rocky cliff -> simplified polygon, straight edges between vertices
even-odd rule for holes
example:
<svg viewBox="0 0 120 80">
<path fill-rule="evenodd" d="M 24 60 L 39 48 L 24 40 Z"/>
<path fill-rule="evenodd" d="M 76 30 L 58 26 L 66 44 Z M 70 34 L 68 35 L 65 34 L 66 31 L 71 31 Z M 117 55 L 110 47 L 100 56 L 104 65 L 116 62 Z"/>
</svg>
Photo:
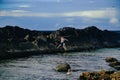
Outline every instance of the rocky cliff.
<svg viewBox="0 0 120 80">
<path fill-rule="evenodd" d="M 118 33 L 105 30 L 101 30 L 94 26 L 91 26 L 84 29 L 77 29 L 69 27 L 65 27 L 55 31 L 34 31 L 26 29 L 21 28 L 17 26 L 5 26 L 7 27 L 0 28 L 0 58 L 9 58 L 14 57 L 25 56 L 33 54 L 48 53 L 52 53 L 54 52 L 65 51 L 61 48 L 57 49 L 57 45 L 58 46 L 60 42 L 60 37 L 62 36 L 69 40 L 64 43 L 66 43 L 67 51 L 75 51 L 90 50 L 98 48 L 111 47 L 120 47 L 120 34 L 118 34 Z"/>
<path fill-rule="evenodd" d="M 84 29 L 77 29 L 69 27 L 65 27 L 58 30 L 54 33 L 51 34 L 51 37 L 52 35 L 54 39 L 58 38 L 59 36 L 63 36 L 67 38 L 69 41 L 67 43 L 68 47 L 67 45 L 68 49 L 72 48 L 74 50 L 73 48 L 80 50 L 81 49 L 93 49 L 107 47 L 119 47 L 120 45 L 120 39 L 119 41 L 120 37 L 120 34 L 106 30 L 103 30 L 103 31 L 94 26 L 89 26 L 91 27 L 88 27 Z"/>
</svg>

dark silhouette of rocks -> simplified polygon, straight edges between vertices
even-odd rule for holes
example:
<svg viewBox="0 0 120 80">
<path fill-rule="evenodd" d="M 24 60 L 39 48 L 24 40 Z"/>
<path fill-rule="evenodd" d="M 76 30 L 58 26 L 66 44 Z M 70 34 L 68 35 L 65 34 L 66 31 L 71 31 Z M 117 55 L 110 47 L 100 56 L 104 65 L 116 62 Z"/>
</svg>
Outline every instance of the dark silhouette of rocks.
<svg viewBox="0 0 120 80">
<path fill-rule="evenodd" d="M 111 57 L 106 57 L 105 61 L 108 62 L 114 62 L 119 61 L 115 58 Z"/>
<path fill-rule="evenodd" d="M 119 62 L 116 58 L 110 57 L 106 57 L 105 61 L 106 60 L 107 63 L 108 61 L 109 65 L 110 66 L 117 70 L 120 70 L 120 60 Z"/>
<path fill-rule="evenodd" d="M 45 31 L 47 32 L 37 31 L 33 31 L 26 29 L 21 28 L 17 26 L 5 26 L 7 27 L 0 28 L 0 38 L 1 36 L 0 41 L 0 59 L 9 58 L 19 57 L 23 57 L 33 54 L 37 54 L 39 50 L 40 51 L 42 52 L 42 51 L 47 49 L 47 40 L 46 35 L 50 34 L 52 32 L 48 31 L 49 32 Z"/>
<path fill-rule="evenodd" d="M 64 52 L 63 48 L 61 48 L 57 49 L 57 45 L 58 46 L 60 42 L 60 37 L 62 36 L 69 40 L 68 41 L 64 43 L 66 43 L 67 48 L 66 52 L 76 51 L 91 50 L 99 48 L 110 47 L 120 47 L 120 34 L 112 31 L 105 30 L 101 30 L 94 26 L 91 26 L 84 29 L 77 29 L 70 27 L 66 27 L 58 29 L 60 30 L 52 31 L 39 31 L 24 29 L 17 26 L 5 26 L 7 27 L 0 28 L 0 58 L 11 58 L 18 57 L 22 56 L 22 57 L 34 54 L 50 53 L 63 52 Z"/>
<path fill-rule="evenodd" d="M 75 50 L 75 49 L 79 51 L 80 50 L 89 49 L 87 50 L 92 49 L 107 47 L 119 47 L 120 45 L 120 40 L 119 42 L 120 36 L 120 35 L 114 32 L 109 31 L 105 30 L 103 31 L 94 26 L 90 26 L 92 27 L 88 27 L 84 29 L 77 29 L 69 27 L 65 27 L 58 30 L 54 33 L 51 34 L 52 38 L 60 40 L 58 38 L 59 36 L 63 36 L 69 40 L 69 42 L 67 44 L 68 50 Z"/>
</svg>

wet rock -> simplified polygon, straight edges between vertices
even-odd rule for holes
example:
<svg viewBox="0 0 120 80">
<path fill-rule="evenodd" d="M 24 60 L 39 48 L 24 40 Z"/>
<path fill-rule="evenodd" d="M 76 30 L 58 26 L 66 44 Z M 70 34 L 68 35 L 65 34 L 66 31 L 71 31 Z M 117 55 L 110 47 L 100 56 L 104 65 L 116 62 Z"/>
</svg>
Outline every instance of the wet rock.
<svg viewBox="0 0 120 80">
<path fill-rule="evenodd" d="M 69 68 L 70 69 L 71 69 L 70 65 L 67 63 L 61 63 L 63 64 L 59 64 L 55 69 L 56 71 L 61 72 L 67 72 Z"/>
<path fill-rule="evenodd" d="M 120 65 L 120 62 L 116 61 L 112 62 L 111 63 L 110 61 L 109 66 L 113 67 L 119 65 Z"/>
<path fill-rule="evenodd" d="M 80 74 L 79 80 L 120 80 L 120 71 L 115 72 L 113 71 L 108 71 L 102 70 L 98 72 L 85 72 Z"/>
<path fill-rule="evenodd" d="M 86 73 L 81 73 L 79 79 L 80 80 L 98 80 L 100 78 L 100 74 L 99 73 L 91 72 L 84 72 Z"/>
<path fill-rule="evenodd" d="M 105 61 L 106 59 L 106 62 L 112 62 L 119 61 L 115 58 L 111 57 L 106 57 Z"/>
<path fill-rule="evenodd" d="M 109 67 L 110 66 L 117 70 L 120 70 L 120 62 L 115 58 L 112 57 L 108 57 L 104 60 L 107 60 L 105 61 L 109 63 Z"/>
<path fill-rule="evenodd" d="M 111 79 L 112 80 L 120 80 L 120 71 L 116 71 L 118 72 L 114 72 L 114 73 L 110 75 Z"/>
<path fill-rule="evenodd" d="M 111 80 L 111 76 L 109 76 L 115 72 L 113 71 L 108 71 L 102 70 L 98 72 L 85 72 L 80 74 L 79 80 Z"/>
<path fill-rule="evenodd" d="M 115 68 L 113 69 L 120 70 L 120 65 L 117 65 L 112 67 Z"/>
</svg>

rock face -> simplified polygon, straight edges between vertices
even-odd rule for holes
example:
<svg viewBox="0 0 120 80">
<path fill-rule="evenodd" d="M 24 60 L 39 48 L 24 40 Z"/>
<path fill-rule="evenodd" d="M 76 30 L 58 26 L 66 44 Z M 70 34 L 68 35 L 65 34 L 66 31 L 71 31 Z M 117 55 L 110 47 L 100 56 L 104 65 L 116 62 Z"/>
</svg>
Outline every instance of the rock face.
<svg viewBox="0 0 120 80">
<path fill-rule="evenodd" d="M 70 65 L 67 63 L 61 63 L 63 64 L 59 64 L 55 69 L 56 71 L 61 72 L 67 72 L 69 68 L 70 69 L 71 69 Z"/>
<path fill-rule="evenodd" d="M 0 59 L 8 58 L 21 57 L 27 56 L 33 54 L 33 53 L 36 54 L 36 53 L 38 54 L 40 50 L 41 53 L 48 50 L 49 45 L 50 46 L 52 50 L 54 47 L 54 46 L 53 44 L 52 46 L 48 44 L 52 42 L 50 38 L 50 40 L 47 40 L 46 34 L 47 35 L 51 34 L 52 30 L 51 32 L 49 31 L 43 32 L 45 31 L 41 32 L 43 31 L 33 31 L 26 29 L 21 28 L 17 26 L 5 26 L 7 27 L 0 28 L 0 38 L 1 36 L 0 41 Z"/>
<path fill-rule="evenodd" d="M 103 31 L 94 26 L 88 27 L 84 29 L 77 29 L 69 27 L 65 27 L 55 31 L 33 31 L 26 29 L 21 28 L 17 26 L 5 26 L 7 27 L 0 28 L 0 59 L 10 57 L 11 53 L 13 57 L 13 55 L 17 55 L 18 57 L 22 54 L 19 53 L 28 53 L 28 54 L 32 52 L 50 53 L 57 52 L 64 52 L 64 49 L 62 48 L 57 49 L 57 47 L 60 43 L 60 37 L 62 36 L 64 37 L 69 40 L 65 42 L 67 49 L 67 51 L 78 51 L 89 50 L 98 48 L 111 47 L 120 47 L 120 34 L 118 33 L 105 30 Z M 23 56 L 26 54 L 22 55 Z"/>
<path fill-rule="evenodd" d="M 105 30 L 103 31 L 94 26 L 90 26 L 92 27 L 88 27 L 84 29 L 77 29 L 69 27 L 65 27 L 58 30 L 51 34 L 51 37 L 59 42 L 60 38 L 59 40 L 59 36 L 62 36 L 68 39 L 70 41 L 66 42 L 68 50 L 74 50 L 72 51 L 79 50 L 77 51 L 87 50 L 99 48 L 108 47 L 119 47 L 120 45 L 120 34 L 113 32 Z"/>
</svg>

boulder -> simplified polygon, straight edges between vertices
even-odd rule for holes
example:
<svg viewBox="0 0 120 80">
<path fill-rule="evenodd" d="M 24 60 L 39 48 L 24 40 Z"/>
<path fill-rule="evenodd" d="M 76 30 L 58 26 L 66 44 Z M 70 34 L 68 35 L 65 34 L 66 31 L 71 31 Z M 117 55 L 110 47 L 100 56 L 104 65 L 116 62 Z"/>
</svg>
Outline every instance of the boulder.
<svg viewBox="0 0 120 80">
<path fill-rule="evenodd" d="M 110 71 L 100 70 L 102 71 L 94 72 L 85 72 L 80 74 L 79 80 L 112 80 L 110 76 L 110 75 L 114 73 L 114 71 Z"/>
<path fill-rule="evenodd" d="M 118 72 L 114 72 L 114 73 L 110 75 L 111 79 L 112 80 L 120 80 L 120 71 L 116 71 Z"/>
<path fill-rule="evenodd" d="M 112 62 L 110 62 L 109 65 L 110 66 L 112 67 L 120 65 L 120 62 L 116 61 Z"/>
<path fill-rule="evenodd" d="M 55 70 L 59 72 L 67 72 L 69 68 L 70 69 L 71 69 L 70 65 L 67 63 L 61 63 L 63 64 L 59 64 L 56 68 Z"/>
<path fill-rule="evenodd" d="M 117 70 L 120 70 L 120 62 L 115 58 L 112 57 L 108 57 L 104 60 L 107 60 L 105 61 L 109 63 L 109 67 L 110 66 Z"/>
<path fill-rule="evenodd" d="M 106 57 L 105 61 L 106 59 L 106 62 L 112 62 L 119 61 L 115 58 L 111 57 Z"/>
<path fill-rule="evenodd" d="M 115 68 L 113 69 L 120 70 L 120 65 L 117 65 L 112 67 Z"/>
</svg>

